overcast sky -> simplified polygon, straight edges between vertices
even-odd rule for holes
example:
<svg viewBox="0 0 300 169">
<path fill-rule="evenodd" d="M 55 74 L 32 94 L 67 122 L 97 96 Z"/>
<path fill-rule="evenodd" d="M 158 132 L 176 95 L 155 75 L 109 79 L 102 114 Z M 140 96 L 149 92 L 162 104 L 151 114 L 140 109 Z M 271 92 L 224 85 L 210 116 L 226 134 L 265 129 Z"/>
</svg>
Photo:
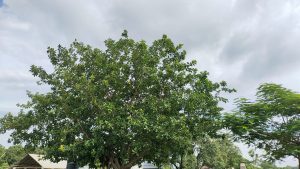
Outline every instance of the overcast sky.
<svg viewBox="0 0 300 169">
<path fill-rule="evenodd" d="M 35 64 L 47 68 L 51 67 L 47 57 L 46 50 L 48 46 L 55 47 L 59 44 L 68 45 L 75 39 L 90 44 L 95 47 L 103 48 L 103 41 L 108 38 L 119 38 L 124 29 L 128 30 L 129 36 L 137 40 L 145 40 L 150 43 L 166 34 L 177 43 L 182 43 L 188 54 L 187 60 L 194 59 L 198 61 L 197 67 L 201 70 L 206 70 L 210 72 L 210 78 L 215 81 L 226 80 L 231 87 L 237 88 L 238 92 L 229 96 L 230 98 L 243 97 L 253 98 L 255 91 L 259 84 L 266 82 L 278 83 L 295 91 L 299 91 L 300 73 L 300 0 L 229 0 L 225 1 L 215 0 L 163 0 L 101 0 L 63 0 L 0 0 L 0 118 L 7 112 L 18 112 L 16 104 L 26 102 L 26 90 L 37 91 L 42 91 L 41 87 L 36 86 L 35 80 L 29 72 L 30 65 Z M 0 135 L 0 144 L 6 145 L 7 135 Z M 296 161 L 290 158 L 284 164 L 296 165 Z M 225 106 L 228 111 L 234 107 L 231 102 Z M 245 148 L 241 149 L 246 152 Z"/>
</svg>

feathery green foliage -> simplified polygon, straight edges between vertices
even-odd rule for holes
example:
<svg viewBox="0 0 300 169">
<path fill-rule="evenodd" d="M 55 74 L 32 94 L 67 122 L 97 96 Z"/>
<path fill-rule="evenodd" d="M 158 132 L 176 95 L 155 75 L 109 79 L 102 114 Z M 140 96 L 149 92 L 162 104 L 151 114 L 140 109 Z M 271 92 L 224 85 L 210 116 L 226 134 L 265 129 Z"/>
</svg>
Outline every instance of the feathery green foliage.
<svg viewBox="0 0 300 169">
<path fill-rule="evenodd" d="M 253 102 L 244 98 L 237 101 L 238 109 L 236 113 L 228 115 L 226 119 L 228 126 L 237 137 L 250 144 L 254 144 L 259 148 L 265 149 L 269 158 L 273 160 L 282 158 L 286 156 L 293 156 L 296 158 L 300 159 L 300 94 L 292 91 L 276 84 L 263 84 L 258 89 L 256 101 Z"/>
</svg>

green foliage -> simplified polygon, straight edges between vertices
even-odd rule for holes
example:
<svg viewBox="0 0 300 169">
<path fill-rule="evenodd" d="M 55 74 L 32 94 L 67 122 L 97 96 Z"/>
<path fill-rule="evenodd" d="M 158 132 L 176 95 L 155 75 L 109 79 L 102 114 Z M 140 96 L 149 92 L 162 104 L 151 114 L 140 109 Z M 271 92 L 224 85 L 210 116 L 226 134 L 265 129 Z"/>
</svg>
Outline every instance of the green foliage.
<svg viewBox="0 0 300 169">
<path fill-rule="evenodd" d="M 25 152 L 24 148 L 20 145 L 18 145 L 12 146 L 6 149 L 4 146 L 0 145 L 0 169 L 8 169 L 9 167 L 9 165 L 11 165 L 20 160 L 25 156 Z"/>
<path fill-rule="evenodd" d="M 11 165 L 22 159 L 26 154 L 25 149 L 20 145 L 13 145 L 15 146 L 11 146 L 5 150 L 5 154 L 3 158 L 4 158 L 8 165 Z"/>
<path fill-rule="evenodd" d="M 203 137 L 194 142 L 195 146 L 194 151 L 187 151 L 186 154 L 182 154 L 181 156 L 177 156 L 177 158 L 172 158 L 170 162 L 173 168 L 180 169 L 198 169 L 203 166 L 207 166 L 216 169 L 233 168 L 239 168 L 239 163 L 246 161 L 242 156 L 239 149 L 226 137 L 222 138 L 215 139 L 208 137 Z"/>
<path fill-rule="evenodd" d="M 197 166 L 197 160 L 195 155 L 193 154 L 189 154 L 185 155 L 183 162 L 183 165 L 185 169 L 195 169 Z"/>
<path fill-rule="evenodd" d="M 222 109 L 217 105 L 221 101 L 227 100 L 219 95 L 221 91 L 230 92 L 235 91 L 227 88 L 225 82 L 214 83 L 208 79 L 208 72 L 199 72 L 194 66 L 196 62 L 185 62 L 186 51 L 182 50 L 182 45 L 175 45 L 165 34 L 161 39 L 154 41 L 150 47 L 143 41 L 137 42 L 129 38 L 125 30 L 122 38 L 116 41 L 111 39 L 105 40 L 106 50 L 101 50 L 75 41 L 68 49 L 59 45 L 57 49 L 48 48 L 48 55 L 54 69 L 50 73 L 41 67 L 33 65 L 31 69 L 32 74 L 40 78 L 39 84 L 49 85 L 52 90 L 47 93 L 27 93 L 30 99 L 28 103 L 21 105 L 21 110 L 17 116 L 10 114 L 1 119 L 0 131 L 12 130 L 11 139 L 15 144 L 23 142 L 29 147 L 42 147 L 46 153 L 46 157 L 56 161 L 63 159 L 75 160 L 81 165 L 89 164 L 93 166 L 97 161 L 106 166 L 110 164 L 114 169 L 121 168 L 126 169 L 145 160 L 160 164 L 166 162 L 171 154 L 180 154 L 192 145 L 193 139 L 200 135 L 214 133 L 220 129 L 220 113 Z"/>
<path fill-rule="evenodd" d="M 230 168 L 234 167 L 235 168 L 239 168 L 239 164 L 244 161 L 244 160 L 239 149 L 226 137 L 222 139 L 214 139 L 208 138 L 202 139 L 198 141 L 198 150 L 197 150 L 199 153 L 197 157 L 198 161 L 198 168 L 201 166 L 208 166 L 212 168 L 219 169 Z"/>
<path fill-rule="evenodd" d="M 0 163 L 0 169 L 8 169 L 9 167 L 8 163 L 4 162 L 6 163 Z"/>
<path fill-rule="evenodd" d="M 170 164 L 169 167 L 173 166 L 171 167 L 178 169 L 193 169 L 197 167 L 197 160 L 194 154 L 190 151 L 185 151 L 187 152 L 184 152 L 180 155 L 172 156 L 170 160 Z"/>
<path fill-rule="evenodd" d="M 249 169 L 261 169 L 261 167 L 260 166 L 256 166 L 250 163 L 246 163 L 246 168 Z"/>
<path fill-rule="evenodd" d="M 3 147 L 5 146 L 0 145 L 0 169 L 8 169 L 9 167 L 10 166 L 19 161 L 23 158 L 24 158 L 27 153 L 32 153 L 43 154 L 43 150 L 39 149 L 27 149 L 20 145 L 14 145 L 7 148 Z"/>
<path fill-rule="evenodd" d="M 251 149 L 248 153 L 249 153 L 249 156 L 253 159 L 249 161 L 247 161 L 247 166 L 252 166 L 249 168 L 253 167 L 251 168 L 269 169 L 297 169 L 297 167 L 285 166 L 287 167 L 278 167 L 276 166 L 274 160 L 273 162 L 269 161 L 265 161 L 267 160 L 262 157 L 264 156 L 261 156 L 255 153 L 255 149 Z"/>
<path fill-rule="evenodd" d="M 258 148 L 262 148 L 266 150 L 268 159 L 279 159 L 286 156 L 293 156 L 300 159 L 300 94 L 294 92 L 276 84 L 263 84 L 258 89 L 256 101 L 252 102 L 249 100 L 244 98 L 237 101 L 238 110 L 233 114 L 228 115 L 226 118 L 227 125 L 238 138 L 250 144 L 255 144 Z"/>
<path fill-rule="evenodd" d="M 283 167 L 278 167 L 273 163 L 263 160 L 259 158 L 258 158 L 256 162 L 252 161 L 245 160 L 244 163 L 246 164 L 246 168 L 249 169 L 297 169 L 297 167 L 289 167 L 291 166 Z"/>
<path fill-rule="evenodd" d="M 161 169 L 172 169 L 170 165 L 171 164 L 166 164 L 162 165 Z"/>
<path fill-rule="evenodd" d="M 260 165 L 262 169 L 278 169 L 278 167 L 274 164 L 267 162 L 262 162 Z"/>
<path fill-rule="evenodd" d="M 8 165 L 5 158 L 5 147 L 1 145 L 0 146 L 0 169 L 4 169 L 9 168 L 5 166 L 9 166 Z"/>
</svg>

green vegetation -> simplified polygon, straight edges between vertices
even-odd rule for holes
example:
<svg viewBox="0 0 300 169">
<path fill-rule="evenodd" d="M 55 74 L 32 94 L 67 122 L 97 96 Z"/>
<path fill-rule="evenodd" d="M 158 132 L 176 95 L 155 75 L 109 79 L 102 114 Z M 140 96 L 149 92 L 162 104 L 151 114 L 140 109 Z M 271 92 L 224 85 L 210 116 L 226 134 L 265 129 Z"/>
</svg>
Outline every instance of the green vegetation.
<svg viewBox="0 0 300 169">
<path fill-rule="evenodd" d="M 0 169 L 5 169 L 9 168 L 9 165 L 11 165 L 20 160 L 24 157 L 26 153 L 25 154 L 25 149 L 20 145 L 15 145 L 8 148 L 7 149 L 1 145 L 0 146 Z"/>
<path fill-rule="evenodd" d="M 5 158 L 4 159 L 5 153 L 5 146 L 4 148 L 1 144 L 0 147 L 0 169 L 7 169 L 9 165 L 8 164 Z"/>
<path fill-rule="evenodd" d="M 297 167 L 289 167 L 291 166 L 283 167 L 279 167 L 275 166 L 275 164 L 265 161 L 259 156 L 252 151 L 249 152 L 253 159 L 254 160 L 247 160 L 242 157 L 238 149 L 230 140 L 226 138 L 220 139 L 213 139 L 209 138 L 204 140 L 198 141 L 197 149 L 196 149 L 195 154 L 193 153 L 186 154 L 183 158 L 182 162 L 182 166 L 179 165 L 180 159 L 176 162 L 171 164 L 169 163 L 164 164 L 161 168 L 164 169 L 172 169 L 171 166 L 175 167 L 177 169 L 198 169 L 204 165 L 212 167 L 215 169 L 232 168 L 230 167 L 239 168 L 239 163 L 243 162 L 246 163 L 247 169 L 297 169 Z M 11 165 L 20 160 L 24 157 L 26 153 L 37 153 L 43 154 L 43 151 L 39 149 L 34 151 L 26 149 L 20 145 L 17 145 L 6 148 L 0 145 L 0 151 L 1 155 L 0 160 L 0 169 L 8 169 L 10 165 Z M 97 164 L 98 168 L 100 166 Z"/>
<path fill-rule="evenodd" d="M 236 113 L 228 115 L 226 118 L 227 124 L 230 129 L 237 137 L 237 138 L 242 140 L 249 144 L 253 144 L 260 148 L 266 150 L 268 158 L 272 160 L 281 158 L 287 156 L 293 156 L 300 161 L 300 94 L 294 92 L 276 84 L 263 84 L 258 89 L 256 101 L 252 102 L 247 99 L 242 99 L 238 100 L 237 105 L 238 108 Z"/>
<path fill-rule="evenodd" d="M 207 166 L 214 169 L 230 169 L 232 168 L 239 169 L 240 163 L 245 163 L 247 168 L 248 169 L 297 169 L 297 167 L 293 167 L 289 166 L 285 167 L 278 167 L 273 163 L 264 160 L 263 157 L 259 156 L 251 149 L 249 153 L 253 160 L 250 160 L 243 158 L 239 149 L 227 137 L 223 138 L 213 139 L 208 137 L 205 139 L 200 139 L 197 143 L 197 148 L 194 153 L 186 154 L 182 159 L 182 167 L 180 164 L 182 158 L 178 158 L 177 161 L 171 161 L 171 164 L 165 164 L 163 169 L 171 169 L 171 165 L 172 166 L 177 169 L 198 169 L 203 166 Z"/>
<path fill-rule="evenodd" d="M 205 139 L 201 139 L 198 143 L 198 147 L 199 147 L 198 151 L 199 153 L 197 157 L 198 160 L 200 165 L 201 166 L 205 165 L 206 166 L 217 169 L 232 168 L 232 167 L 237 168 L 239 168 L 239 164 L 244 161 L 244 160 L 239 149 L 227 138 L 219 139 L 213 139 L 207 138 Z"/>
<path fill-rule="evenodd" d="M 171 161 L 171 165 L 177 169 L 198 169 L 202 166 L 207 166 L 216 169 L 221 169 L 234 167 L 239 169 L 239 164 L 244 161 L 245 161 L 242 156 L 239 150 L 228 138 L 224 138 L 214 139 L 207 137 L 203 137 L 197 141 L 195 148 L 193 153 L 193 151 L 188 154 L 184 155 L 183 158 L 179 157 L 175 160 Z"/>
<path fill-rule="evenodd" d="M 300 95 L 277 84 L 263 84 L 258 89 L 257 98 L 254 102 L 244 98 L 237 100 L 237 109 L 234 113 L 225 115 L 222 119 L 220 103 L 228 101 L 222 96 L 222 92 L 232 92 L 236 90 L 228 88 L 226 82 L 215 83 L 208 79 L 208 72 L 196 70 L 196 61 L 185 62 L 186 51 L 182 50 L 182 45 L 176 45 L 165 35 L 148 46 L 144 41 L 135 41 L 127 36 L 126 30 L 120 39 L 116 40 L 109 39 L 105 41 L 106 49 L 102 50 L 75 41 L 68 47 L 48 48 L 48 56 L 53 67 L 52 71 L 47 71 L 41 67 L 33 65 L 30 69 L 33 75 L 39 78 L 38 84 L 47 86 L 51 89 L 46 93 L 28 93 L 29 101 L 20 105 L 20 112 L 16 115 L 9 113 L 0 119 L 0 133 L 11 131 L 11 141 L 15 144 L 25 145 L 25 149 L 21 146 L 13 146 L 6 149 L 0 146 L 0 169 L 5 168 L 19 160 L 28 152 L 36 152 L 45 153 L 46 157 L 54 161 L 66 160 L 75 161 L 81 166 L 88 165 L 95 168 L 129 169 L 133 166 L 144 161 L 149 161 L 160 167 L 168 169 L 172 166 L 178 169 L 198 169 L 203 165 L 217 169 L 239 167 L 240 162 L 245 162 L 248 169 L 280 169 L 273 164 L 260 159 L 252 151 L 253 161 L 245 160 L 238 149 L 227 136 L 222 135 L 220 131 L 224 127 L 232 131 L 234 138 L 256 146 L 265 150 L 267 159 L 272 161 L 287 156 L 294 156 L 300 160 Z"/>
<path fill-rule="evenodd" d="M 226 99 L 220 96 L 220 92 L 230 92 L 235 91 L 227 88 L 225 82 L 215 83 L 208 79 L 208 72 L 200 72 L 194 67 L 195 61 L 185 62 L 186 51 L 182 50 L 182 45 L 176 45 L 165 35 L 160 39 L 155 41 L 149 46 L 143 41 L 137 42 L 127 37 L 127 32 L 123 31 L 122 38 L 116 41 L 111 39 L 105 40 L 106 50 L 100 50 L 76 41 L 68 48 L 58 45 L 58 49 L 48 48 L 49 58 L 53 66 L 53 72 L 47 72 L 44 68 L 32 65 L 31 72 L 40 79 L 39 84 L 50 86 L 51 90 L 47 93 L 27 93 L 30 99 L 28 103 L 20 105 L 21 110 L 16 117 L 10 113 L 1 119 L 0 132 L 12 131 L 11 140 L 15 143 L 23 143 L 28 147 L 39 147 L 45 150 L 47 158 L 57 161 L 63 159 L 75 160 L 80 166 L 88 164 L 93 168 L 98 161 L 104 167 L 111 167 L 115 169 L 128 169 L 132 166 L 147 160 L 158 165 L 169 162 L 170 157 L 185 156 L 188 149 L 193 148 L 195 139 L 206 135 L 213 136 L 221 128 L 220 113 L 222 108 L 217 105 L 221 100 L 225 103 Z"/>
<path fill-rule="evenodd" d="M 7 148 L 3 147 L 5 146 L 0 145 L 0 169 L 8 169 L 10 165 L 12 165 L 17 162 L 24 158 L 27 153 L 34 153 L 43 154 L 43 151 L 40 149 L 34 149 L 36 150 L 24 148 L 23 146 L 19 145 L 14 145 Z"/>
<path fill-rule="evenodd" d="M 26 150 L 20 145 L 13 145 L 15 146 L 11 146 L 5 150 L 5 155 L 3 157 L 8 164 L 9 165 L 11 165 L 20 160 L 26 155 Z"/>
</svg>

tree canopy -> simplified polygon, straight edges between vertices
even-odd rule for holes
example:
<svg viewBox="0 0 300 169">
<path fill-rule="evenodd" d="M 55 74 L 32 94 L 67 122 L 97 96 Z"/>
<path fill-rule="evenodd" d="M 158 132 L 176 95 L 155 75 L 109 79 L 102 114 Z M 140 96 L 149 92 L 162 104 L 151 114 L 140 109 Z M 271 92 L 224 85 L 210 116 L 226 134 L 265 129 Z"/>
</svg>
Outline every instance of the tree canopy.
<svg viewBox="0 0 300 169">
<path fill-rule="evenodd" d="M 239 148 L 234 145 L 232 141 L 228 138 L 227 137 L 223 138 L 214 139 L 208 137 L 197 141 L 197 151 L 199 152 L 197 156 L 198 165 L 201 165 L 197 167 L 199 168 L 201 166 L 207 166 L 211 168 L 217 169 L 232 168 L 239 168 L 239 164 L 245 161 L 241 154 Z"/>
<path fill-rule="evenodd" d="M 255 101 L 251 101 L 248 99 L 242 98 L 237 101 L 237 106 L 238 108 L 236 112 L 227 116 L 226 119 L 228 123 L 228 126 L 237 137 L 247 143 L 256 145 L 259 148 L 266 149 L 267 155 L 271 159 L 279 159 L 286 156 L 293 156 L 300 161 L 300 94 L 292 91 L 276 84 L 262 84 L 258 89 L 256 96 L 258 97 Z"/>
<path fill-rule="evenodd" d="M 9 168 L 9 166 L 15 163 L 20 160 L 25 156 L 26 152 L 24 148 L 20 145 L 14 145 L 7 148 L 3 147 L 5 146 L 0 145 L 0 169 L 5 169 Z"/>
<path fill-rule="evenodd" d="M 3 157 L 8 164 L 9 165 L 11 165 L 17 162 L 23 158 L 26 154 L 26 150 L 20 145 L 16 145 L 8 147 L 5 151 L 5 153 Z"/>
<path fill-rule="evenodd" d="M 179 169 L 199 169 L 204 166 L 211 168 L 217 169 L 232 168 L 239 168 L 240 163 L 248 161 L 242 157 L 241 153 L 238 147 L 236 147 L 230 139 L 226 136 L 223 138 L 211 138 L 208 136 L 197 139 L 194 143 L 195 144 L 194 151 L 189 151 L 185 154 L 180 155 L 182 156 L 177 156 L 177 158 L 170 161 L 172 168 Z"/>
<path fill-rule="evenodd" d="M 9 167 L 9 166 L 5 157 L 5 152 L 6 154 L 5 149 L 5 147 L 1 145 L 0 146 L 0 169 L 5 169 Z"/>
<path fill-rule="evenodd" d="M 154 41 L 149 47 L 145 41 L 135 41 L 127 37 L 127 31 L 123 32 L 121 39 L 117 40 L 109 39 L 105 41 L 106 49 L 102 50 L 76 41 L 67 48 L 59 45 L 57 49 L 49 48 L 47 53 L 53 67 L 53 71 L 47 71 L 41 67 L 33 65 L 30 71 L 41 80 L 37 83 L 50 86 L 50 91 L 46 93 L 28 93 L 29 99 L 27 103 L 20 105 L 21 110 L 16 116 L 10 113 L 0 120 L 0 129 L 2 133 L 11 130 L 11 141 L 15 143 L 23 143 L 28 147 L 41 147 L 46 153 L 46 157 L 55 161 L 66 159 L 75 161 L 80 165 L 87 165 L 94 166 L 98 161 L 103 166 L 107 166 L 116 169 L 128 169 L 132 166 L 146 160 L 159 165 L 169 159 L 172 154 L 180 154 L 192 145 L 193 138 L 206 134 L 214 134 L 221 127 L 219 119 L 222 108 L 217 105 L 221 101 L 227 100 L 219 95 L 221 91 L 230 92 L 235 91 L 228 88 L 226 82 L 215 83 L 208 79 L 208 72 L 204 71 L 200 72 L 195 67 L 196 61 L 185 62 L 186 51 L 182 49 L 182 45 L 176 45 L 165 35 L 160 39 Z"/>
</svg>

